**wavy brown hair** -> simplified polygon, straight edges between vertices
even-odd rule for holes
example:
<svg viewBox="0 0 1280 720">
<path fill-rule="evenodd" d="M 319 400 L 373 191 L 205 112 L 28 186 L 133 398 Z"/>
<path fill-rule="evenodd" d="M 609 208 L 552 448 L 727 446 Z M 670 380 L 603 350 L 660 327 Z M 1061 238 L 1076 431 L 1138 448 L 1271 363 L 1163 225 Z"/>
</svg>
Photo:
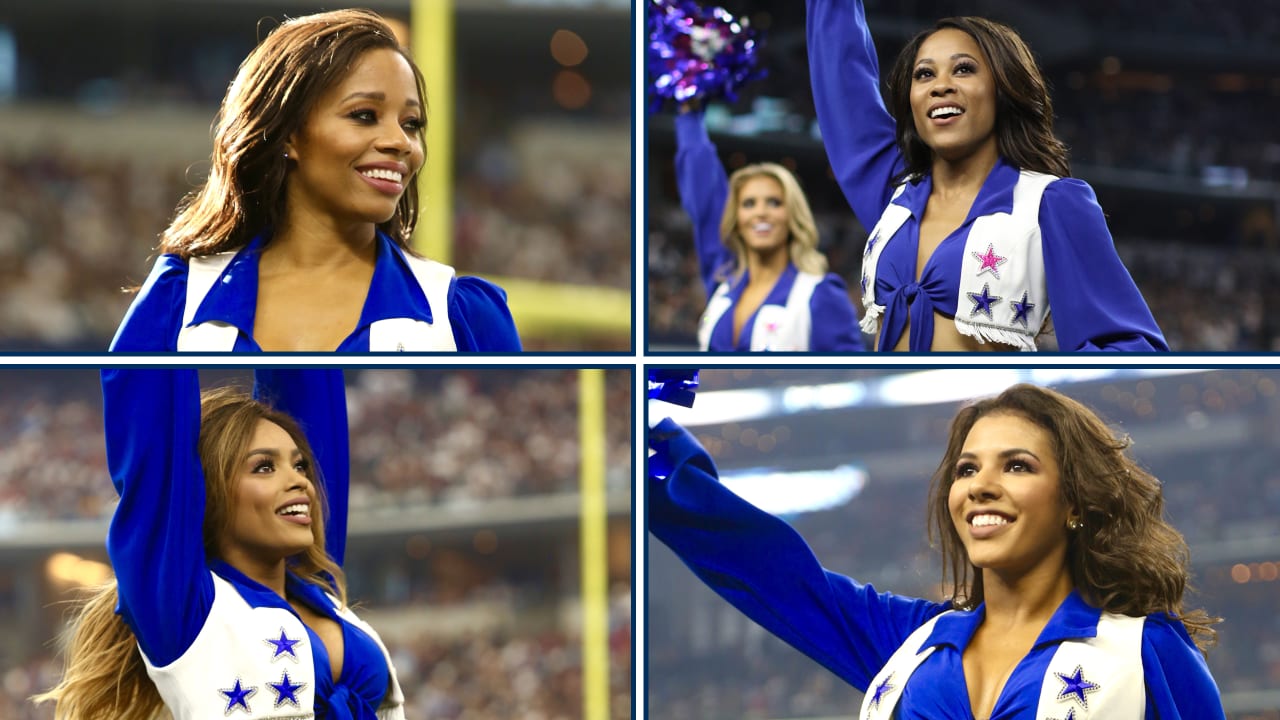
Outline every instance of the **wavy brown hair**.
<svg viewBox="0 0 1280 720">
<path fill-rule="evenodd" d="M 345 78 L 362 54 L 375 49 L 391 49 L 403 55 L 412 70 L 425 114 L 427 98 L 423 76 L 387 24 L 371 10 L 352 9 L 315 14 L 288 20 L 273 30 L 246 58 L 228 89 L 214 123 L 214 140 L 209 177 L 202 187 L 187 195 L 178 207 L 177 216 L 162 234 L 158 251 L 188 258 L 237 249 L 252 239 L 253 234 L 277 227 L 284 216 L 286 179 L 291 161 L 284 157 L 286 141 L 302 127 L 320 96 Z M 418 216 L 417 174 L 408 180 L 393 217 L 377 226 L 405 251 Z M 425 147 L 426 116 L 418 137 Z"/>
<path fill-rule="evenodd" d="M 729 273 L 738 278 L 747 268 L 747 246 L 738 227 L 737 212 L 742 188 L 749 180 L 760 177 L 773 178 L 783 188 L 783 202 L 788 214 L 788 252 L 790 260 L 800 271 L 820 275 L 828 270 L 827 258 L 818 250 L 819 238 L 818 230 L 806 197 L 794 175 L 782 165 L 767 162 L 748 165 L 738 169 L 729 177 L 729 196 L 722 215 L 720 229 L 722 243 L 734 253 L 735 263 Z"/>
<path fill-rule="evenodd" d="M 1017 415 L 1044 429 L 1050 438 L 1059 470 L 1061 499 L 1083 525 L 1069 535 L 1066 561 L 1074 586 L 1088 602 L 1107 611 L 1137 617 L 1159 612 L 1182 621 L 1202 652 L 1216 642 L 1215 619 L 1202 610 L 1184 611 L 1183 597 L 1190 580 L 1190 553 L 1183 536 L 1163 518 L 1164 502 L 1160 481 L 1140 467 L 1126 452 L 1131 443 L 1126 436 L 1116 434 L 1089 408 L 1057 391 L 1020 383 L 991 398 L 983 399 L 962 408 L 952 422 L 946 452 L 933 478 L 930 494 L 930 542 L 939 542 L 943 556 L 944 588 L 949 582 L 952 604 L 959 609 L 972 609 L 984 601 L 983 573 L 970 562 L 949 511 L 948 499 L 958 460 L 970 430 L 979 418 L 992 415 Z"/>
<path fill-rule="evenodd" d="M 148 675 L 135 635 L 115 611 L 119 594 L 115 580 L 89 590 L 65 634 L 63 678 L 56 687 L 32 699 L 38 703 L 54 700 L 56 720 L 117 720 L 121 718 L 148 720 L 166 715 L 164 703 Z M 343 607 L 347 603 L 345 575 L 326 551 L 324 529 L 328 506 L 313 453 L 302 430 L 294 419 L 233 388 L 223 388 L 203 393 L 198 451 L 205 472 L 206 510 L 203 525 L 204 547 L 209 558 L 217 558 L 218 538 L 229 526 L 239 467 L 248 453 L 253 433 L 261 419 L 277 424 L 289 434 L 304 456 L 322 513 L 312 518 L 313 542 L 306 550 L 286 560 L 292 574 L 335 595 Z"/>
<path fill-rule="evenodd" d="M 1018 168 L 1064 177 L 1070 177 L 1070 168 L 1066 146 L 1055 136 L 1053 128 L 1054 112 L 1047 84 L 1029 47 L 1011 27 L 980 17 L 952 17 L 939 20 L 933 28 L 918 33 L 897 56 L 888 79 L 890 109 L 896 123 L 896 139 L 906 167 L 893 183 L 930 172 L 934 153 L 917 133 L 910 100 L 913 66 L 921 44 L 939 29 L 957 29 L 970 35 L 979 46 L 990 67 L 996 86 L 996 116 L 994 130 L 999 154 Z"/>
</svg>

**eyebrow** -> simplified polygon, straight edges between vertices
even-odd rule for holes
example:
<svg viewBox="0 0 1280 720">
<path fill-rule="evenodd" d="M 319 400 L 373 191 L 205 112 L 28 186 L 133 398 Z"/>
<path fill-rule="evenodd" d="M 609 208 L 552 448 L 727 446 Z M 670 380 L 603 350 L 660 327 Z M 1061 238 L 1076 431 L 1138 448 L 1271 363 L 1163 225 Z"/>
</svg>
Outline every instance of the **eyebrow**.
<svg viewBox="0 0 1280 720">
<path fill-rule="evenodd" d="M 963 52 L 957 53 L 950 56 L 950 59 L 954 61 L 960 58 L 967 58 L 978 62 L 978 59 L 970 54 Z M 917 66 L 923 64 L 935 64 L 935 61 L 930 58 L 923 58 L 917 62 Z"/>
<path fill-rule="evenodd" d="M 1024 448 L 1010 448 L 1000 452 L 998 456 L 1003 459 L 1023 454 L 1028 455 L 1038 461 L 1042 461 L 1037 454 Z M 967 459 L 969 458 L 976 459 L 977 455 L 972 452 L 962 452 L 958 459 Z"/>
<path fill-rule="evenodd" d="M 344 103 L 354 98 L 358 98 L 385 102 L 387 97 L 385 93 L 381 92 L 358 91 L 350 94 L 339 102 Z M 406 101 L 406 106 L 416 107 L 420 106 L 420 102 L 414 98 L 408 98 Z"/>
<path fill-rule="evenodd" d="M 278 450 L 273 448 L 257 448 L 249 451 L 248 450 L 247 457 L 252 457 L 256 455 L 263 455 L 272 458 L 280 457 L 282 453 Z M 296 457 L 301 457 L 303 453 L 300 448 L 294 448 L 290 454 Z"/>
</svg>

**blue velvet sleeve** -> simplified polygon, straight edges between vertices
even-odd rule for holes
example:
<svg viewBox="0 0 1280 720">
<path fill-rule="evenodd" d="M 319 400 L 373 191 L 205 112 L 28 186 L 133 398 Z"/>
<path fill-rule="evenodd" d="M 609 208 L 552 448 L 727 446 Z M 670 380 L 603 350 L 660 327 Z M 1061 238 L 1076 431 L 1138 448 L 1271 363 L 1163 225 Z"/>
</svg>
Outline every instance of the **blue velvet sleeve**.
<svg viewBox="0 0 1280 720">
<path fill-rule="evenodd" d="M 810 301 L 812 324 L 809 350 L 817 352 L 865 352 L 857 315 L 843 279 L 834 274 L 828 274 L 824 280 L 816 287 Z"/>
<path fill-rule="evenodd" d="M 102 370 L 107 461 L 110 473 L 120 498 L 108 531 L 107 550 L 118 581 L 119 613 L 135 634 L 141 648 L 154 665 L 164 666 L 181 657 L 198 635 L 212 605 L 214 588 L 205 560 L 202 531 L 205 508 L 204 479 L 197 448 L 200 419 L 199 382 L 195 369 L 113 369 Z"/>
<path fill-rule="evenodd" d="M 650 478 L 648 489 L 648 529 L 679 556 L 703 582 L 754 621 L 859 689 L 865 690 L 877 672 L 912 631 L 947 608 L 940 604 L 883 593 L 823 568 L 800 535 L 785 522 L 748 504 L 719 483 L 714 463 L 692 435 L 667 418 L 650 431 L 650 447 L 673 469 L 665 480 Z"/>
<path fill-rule="evenodd" d="M 268 368 L 255 370 L 255 397 L 294 418 L 301 426 L 316 458 L 327 507 L 325 523 L 327 553 L 341 566 L 344 560 L 347 525 L 350 473 L 349 440 L 345 386 L 341 369 L 287 369 Z"/>
<path fill-rule="evenodd" d="M 1189 636 L 1181 622 L 1154 615 L 1148 617 L 1144 627 L 1141 655 L 1148 699 L 1146 717 L 1164 720 L 1223 720 L 1224 714 L 1220 693 L 1203 656 Z"/>
<path fill-rule="evenodd" d="M 733 255 L 723 243 L 720 236 L 720 224 L 729 194 L 728 178 L 705 128 L 702 112 L 689 112 L 676 116 L 677 149 L 675 165 L 677 186 L 682 204 L 692 223 L 695 246 L 699 262 L 699 272 L 708 298 L 713 294 L 719 282 L 716 276 L 733 262 Z"/>
<path fill-rule="evenodd" d="M 175 352 L 185 306 L 188 270 L 188 263 L 174 254 L 164 254 L 157 260 L 150 274 L 139 291 L 117 330 L 109 348 L 113 352 Z"/>
<path fill-rule="evenodd" d="M 495 284 L 476 277 L 466 276 L 455 278 L 450 294 L 449 318 L 452 325 L 458 351 L 489 352 L 518 352 L 522 350 L 521 342 L 507 302 L 506 292 Z"/>
<path fill-rule="evenodd" d="M 866 20 L 862 2 L 853 0 L 807 0 L 806 32 L 812 92 L 823 141 L 836 179 L 859 221 L 869 230 L 877 223 L 892 194 L 891 178 L 904 167 L 895 142 L 895 123 L 885 107 L 880 91 L 878 59 Z"/>
<path fill-rule="evenodd" d="M 1047 288 L 1054 328 L 1060 350 L 1065 352 L 1109 350 L 1114 351 L 1168 351 L 1168 345 L 1142 295 L 1118 256 L 1102 211 L 1091 188 L 1079 179 L 1065 178 L 1051 183 L 1045 190 L 1040 207 L 1040 219 Z"/>
</svg>

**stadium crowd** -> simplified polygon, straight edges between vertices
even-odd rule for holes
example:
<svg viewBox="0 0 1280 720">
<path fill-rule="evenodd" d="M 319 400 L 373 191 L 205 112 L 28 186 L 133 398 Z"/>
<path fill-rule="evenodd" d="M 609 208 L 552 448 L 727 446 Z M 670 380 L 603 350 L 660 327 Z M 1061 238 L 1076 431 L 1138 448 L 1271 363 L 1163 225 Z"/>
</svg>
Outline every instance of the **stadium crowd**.
<svg viewBox="0 0 1280 720">
<path fill-rule="evenodd" d="M 577 376 L 573 370 L 504 371 L 468 370 L 444 371 L 370 370 L 348 372 L 349 421 L 353 429 L 351 510 L 356 511 L 472 503 L 488 499 L 575 491 L 578 483 Z M 53 370 L 39 375 L 12 371 L 0 376 L 0 436 L 7 439 L 0 447 L 0 527 L 13 528 L 30 521 L 109 518 L 116 497 L 107 479 L 100 403 L 95 374 Z M 629 372 L 606 372 L 606 414 L 607 481 L 612 492 L 627 492 L 631 481 L 631 390 Z"/>
</svg>

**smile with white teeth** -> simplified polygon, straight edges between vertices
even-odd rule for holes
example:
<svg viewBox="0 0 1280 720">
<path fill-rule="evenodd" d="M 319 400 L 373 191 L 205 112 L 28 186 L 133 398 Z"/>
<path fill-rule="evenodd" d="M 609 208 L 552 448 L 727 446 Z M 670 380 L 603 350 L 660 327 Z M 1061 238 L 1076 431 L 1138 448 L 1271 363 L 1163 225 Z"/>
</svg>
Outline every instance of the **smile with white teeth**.
<svg viewBox="0 0 1280 720">
<path fill-rule="evenodd" d="M 294 515 L 309 516 L 309 506 L 305 504 L 295 504 L 284 507 L 277 511 L 277 514 L 282 515 Z"/>
<path fill-rule="evenodd" d="M 766 233 L 772 231 L 773 225 L 769 223 L 758 223 L 753 226 L 753 230 L 758 233 Z"/>
<path fill-rule="evenodd" d="M 373 168 L 362 170 L 361 173 L 366 176 L 371 178 L 392 181 L 397 183 L 401 183 L 403 177 L 401 173 L 393 170 L 381 168 Z"/>
<path fill-rule="evenodd" d="M 933 109 L 929 114 L 930 119 L 960 115 L 964 113 L 964 110 L 956 106 L 944 106 Z"/>
<path fill-rule="evenodd" d="M 981 514 L 975 516 L 970 520 L 970 524 L 974 527 L 981 527 L 1001 525 L 1005 525 L 1009 524 L 1010 520 L 1002 516 L 994 514 Z"/>
</svg>

